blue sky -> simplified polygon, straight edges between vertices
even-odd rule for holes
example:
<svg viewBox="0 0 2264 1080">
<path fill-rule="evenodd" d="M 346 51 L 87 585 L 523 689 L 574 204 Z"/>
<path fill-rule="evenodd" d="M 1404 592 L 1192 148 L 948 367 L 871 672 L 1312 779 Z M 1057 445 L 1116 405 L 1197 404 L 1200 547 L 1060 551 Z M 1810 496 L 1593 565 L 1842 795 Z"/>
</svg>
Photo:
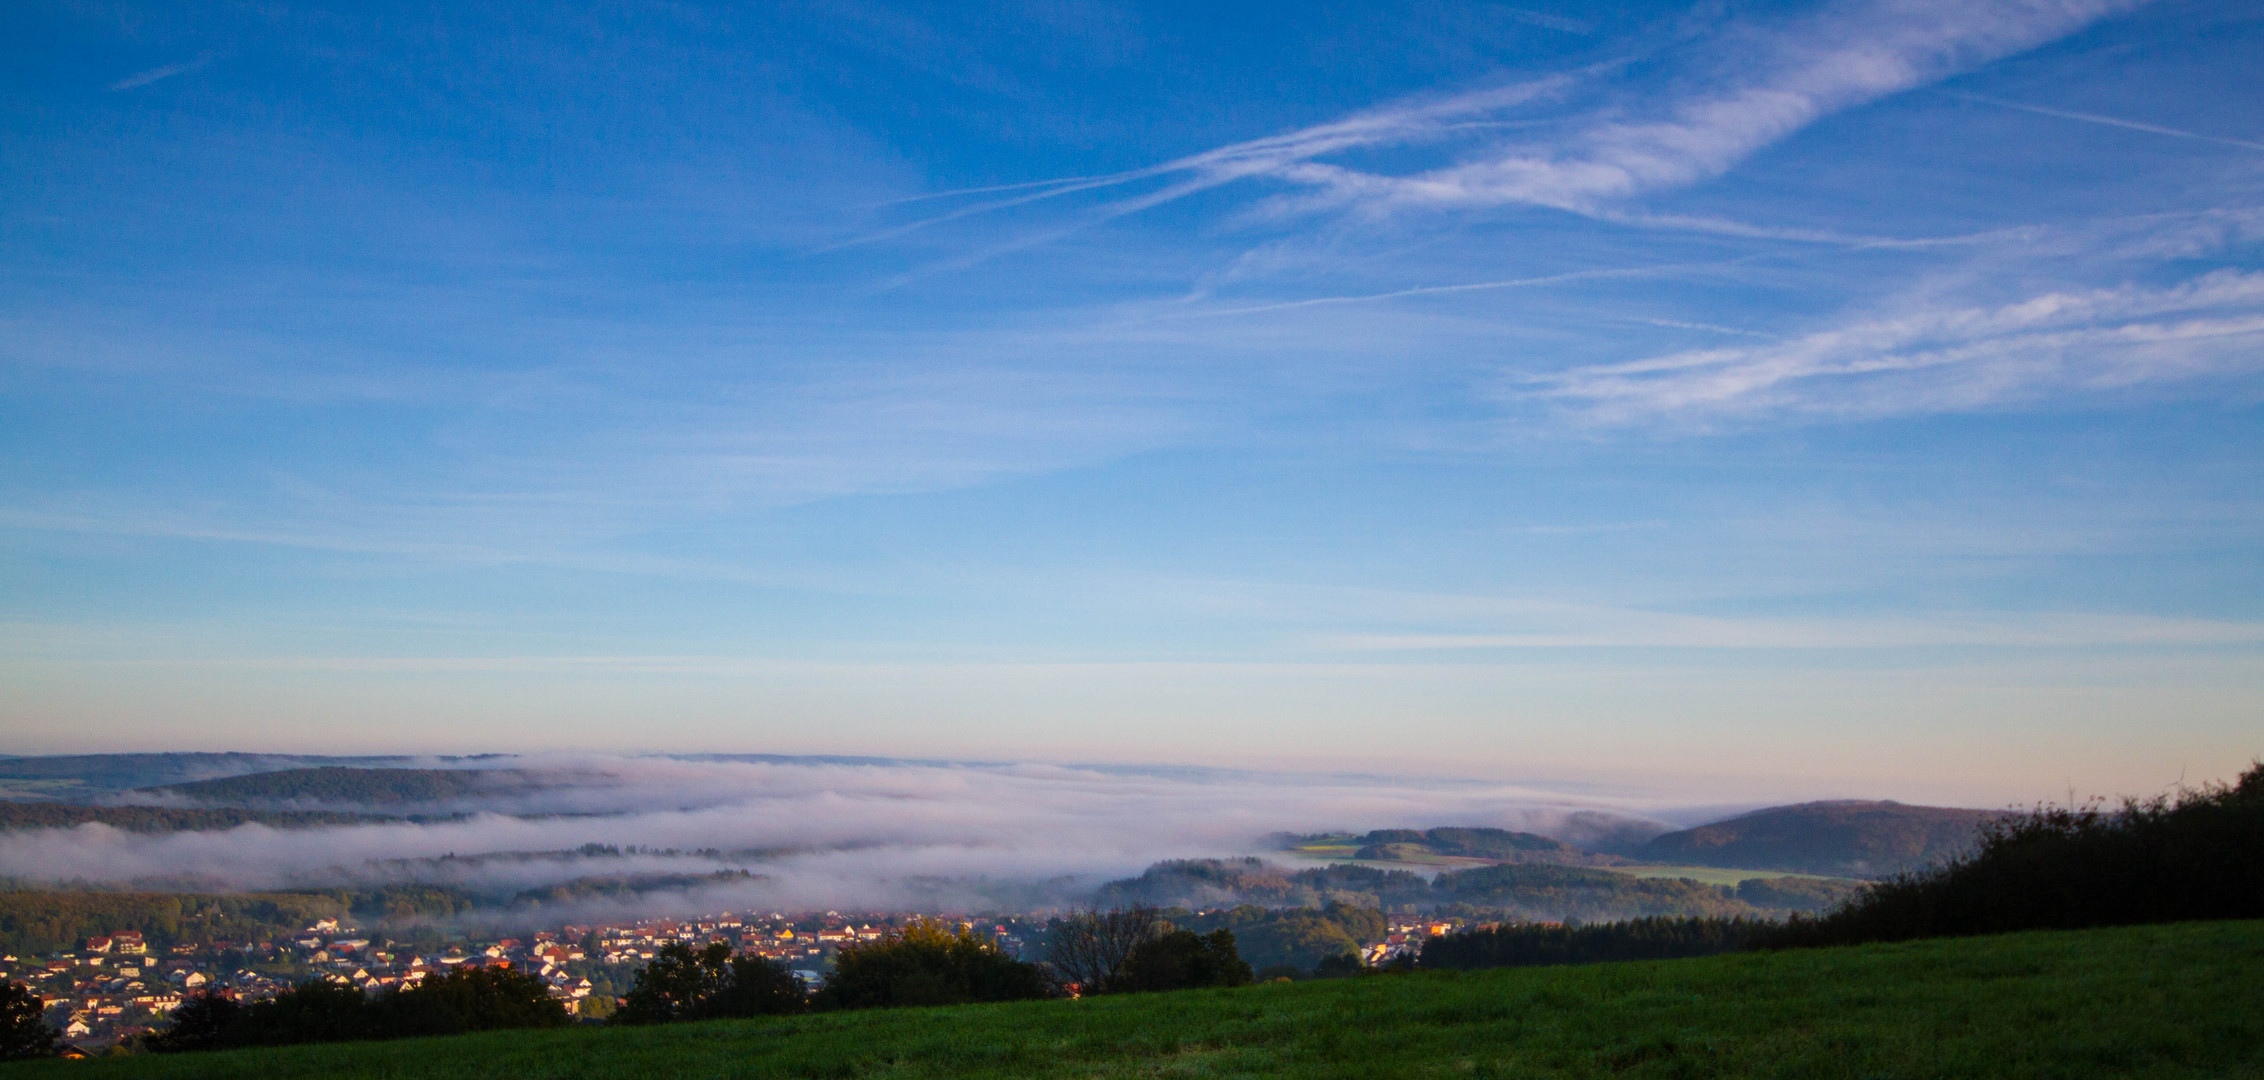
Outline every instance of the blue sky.
<svg viewBox="0 0 2264 1080">
<path fill-rule="evenodd" d="M 1327 767 L 1665 788 L 1722 798 L 1840 794 L 1991 803 L 2225 776 L 2264 750 L 2264 74 L 2264 15 L 2226 3 L 1950 2 L 1631 5 L 609 5 L 578 12 L 487 6 L 10 4 L 0 31 L 0 711 L 7 750 L 718 750 Z"/>
</svg>

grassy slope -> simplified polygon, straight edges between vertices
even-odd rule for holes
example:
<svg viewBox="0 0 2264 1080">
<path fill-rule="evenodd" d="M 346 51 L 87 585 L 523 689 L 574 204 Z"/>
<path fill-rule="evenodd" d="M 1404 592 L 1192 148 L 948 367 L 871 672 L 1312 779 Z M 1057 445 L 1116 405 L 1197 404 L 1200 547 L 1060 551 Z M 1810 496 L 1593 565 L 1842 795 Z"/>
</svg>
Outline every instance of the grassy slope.
<svg viewBox="0 0 2264 1080">
<path fill-rule="evenodd" d="M 1601 1076 L 1650 1077 L 2264 1077 L 2264 921 L 2044 933 L 1650 963 L 1385 977 L 1093 1000 L 853 1014 L 645 1029 L 502 1033 L 451 1039 L 75 1063 L 39 1062 L 0 1071 L 4 1076 L 464 1078 L 817 1076 L 821 1077 Z"/>
</svg>

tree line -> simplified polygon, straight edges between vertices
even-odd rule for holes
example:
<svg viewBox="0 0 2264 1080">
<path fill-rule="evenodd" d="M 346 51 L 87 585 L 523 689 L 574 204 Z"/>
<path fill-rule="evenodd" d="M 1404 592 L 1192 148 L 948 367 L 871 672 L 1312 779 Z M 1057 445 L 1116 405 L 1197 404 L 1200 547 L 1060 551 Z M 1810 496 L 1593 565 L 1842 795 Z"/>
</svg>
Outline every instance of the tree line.
<svg viewBox="0 0 2264 1080">
<path fill-rule="evenodd" d="M 1544 862 L 1526 862 L 1443 872 L 1428 880 L 1410 871 L 1342 864 L 1291 870 L 1255 858 L 1172 860 L 1151 865 L 1139 877 L 1106 883 L 1096 895 L 1100 903 L 1121 906 L 1137 904 L 1216 910 L 1248 905 L 1266 909 L 1325 909 L 1424 910 L 1474 921 L 1619 920 L 1657 916 L 1760 917 L 1829 908 L 1858 888 L 1853 884 L 1822 879 L 1759 879 L 1736 886 L 1718 886 L 1680 878 L 1641 878 L 1601 869 Z M 1499 851 L 1521 852 L 1514 839 L 1461 836 L 1481 831 L 1440 829 L 1416 835 L 1462 844 L 1499 841 Z M 1249 956 L 1263 955 L 1253 946 L 1245 946 Z"/>
<path fill-rule="evenodd" d="M 296 890 L 284 892 L 225 894 L 20 890 L 0 891 L 0 953 L 36 954 L 75 949 L 85 938 L 129 930 L 139 932 L 154 947 L 219 939 L 246 942 L 288 936 L 322 918 L 381 920 L 441 919 L 473 909 L 475 900 L 461 891 L 437 886 L 406 884 L 362 889 Z"/>
<path fill-rule="evenodd" d="M 1651 917 L 1591 925 L 1510 924 L 1433 937 L 1422 946 L 1417 964 L 1422 969 L 1466 970 L 1484 968 L 1562 965 L 1632 960 L 1678 959 L 1742 950 L 1780 925 L 1775 922 L 1740 918 Z"/>
<path fill-rule="evenodd" d="M 1974 852 L 1939 867 L 1888 879 L 1820 918 L 1794 918 L 1761 941 L 1767 947 L 1798 947 L 2007 932 L 2191 920 L 2264 918 L 2264 763 L 2258 763 L 2230 784 L 2213 784 L 2160 797 L 2074 807 L 2043 807 L 1986 822 Z"/>
<path fill-rule="evenodd" d="M 133 832 L 218 831 L 254 823 L 276 828 L 308 828 L 404 821 L 398 816 L 329 811 L 256 810 L 240 808 L 193 808 L 142 806 L 103 806 L 0 800 L 0 831 L 63 828 L 93 823 Z"/>
</svg>

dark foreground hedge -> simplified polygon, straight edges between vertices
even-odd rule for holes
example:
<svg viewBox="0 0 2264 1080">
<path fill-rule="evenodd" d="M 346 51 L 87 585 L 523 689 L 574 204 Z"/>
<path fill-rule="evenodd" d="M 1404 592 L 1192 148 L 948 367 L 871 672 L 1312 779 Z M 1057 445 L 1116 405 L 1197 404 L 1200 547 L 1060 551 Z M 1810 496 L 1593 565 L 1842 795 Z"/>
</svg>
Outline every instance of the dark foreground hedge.
<svg viewBox="0 0 2264 1080">
<path fill-rule="evenodd" d="M 245 1004 L 211 993 L 192 998 L 175 1011 L 170 1027 L 145 1039 L 145 1048 L 160 1053 L 446 1035 L 501 1029 L 559 1027 L 570 1023 L 570 1016 L 539 979 L 509 968 L 456 970 L 409 987 L 397 987 L 371 997 L 352 985 L 320 981 L 305 982 L 268 1000 Z"/>
<path fill-rule="evenodd" d="M 1842 907 L 1817 919 L 1795 918 L 1757 943 L 1769 947 L 1800 947 L 2018 931 L 2264 917 L 2264 764 L 2258 764 L 2229 785 L 2219 784 L 2147 800 L 2129 799 L 2114 807 L 2044 808 L 1987 823 L 1975 853 L 1936 869 L 1905 875 L 1870 888 Z"/>
<path fill-rule="evenodd" d="M 1620 922 L 1574 926 L 1514 924 L 1435 937 L 1425 943 L 1418 960 L 1418 968 L 1457 970 L 1574 964 L 1636 960 L 1675 959 L 1726 953 L 1747 947 L 1759 937 L 1777 929 L 1778 924 L 1762 920 L 1676 917 L 1653 917 Z"/>
</svg>

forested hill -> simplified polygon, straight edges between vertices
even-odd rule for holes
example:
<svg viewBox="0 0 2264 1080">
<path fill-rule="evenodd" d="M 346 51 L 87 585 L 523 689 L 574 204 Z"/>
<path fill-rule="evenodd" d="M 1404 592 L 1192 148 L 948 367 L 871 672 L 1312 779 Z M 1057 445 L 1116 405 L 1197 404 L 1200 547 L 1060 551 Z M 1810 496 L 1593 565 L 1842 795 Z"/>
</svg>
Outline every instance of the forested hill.
<svg viewBox="0 0 2264 1080">
<path fill-rule="evenodd" d="M 163 950 L 176 943 L 221 940 L 243 943 L 293 933 L 321 918 L 409 921 L 444 919 L 473 909 L 473 899 L 457 890 L 425 885 L 396 885 L 368 889 L 219 894 L 26 890 L 0 890 L 0 953 L 30 955 L 77 948 L 87 937 L 129 931 L 141 933 L 153 949 Z"/>
<path fill-rule="evenodd" d="M 1172 860 L 1151 865 L 1140 877 L 1108 882 L 1096 890 L 1097 905 L 1147 904 L 1163 908 L 1229 909 L 1244 905 L 1268 908 L 1355 908 L 1398 911 L 1415 910 L 1496 919 L 1597 921 L 1661 915 L 1751 917 L 1822 911 L 1845 899 L 1856 887 L 1848 883 L 1809 878 L 1753 878 L 1728 887 L 1675 878 L 1645 878 L 1593 868 L 1532 863 L 1489 866 L 1441 873 L 1430 880 L 1411 872 L 1345 864 L 1292 870 L 1251 858 Z"/>
<path fill-rule="evenodd" d="M 263 811 L 231 807 L 211 808 L 185 808 L 138 806 L 87 806 L 47 802 L 0 801 L 0 831 L 72 827 L 93 822 L 132 832 L 155 832 L 225 830 L 249 823 L 278 828 L 302 828 L 400 821 L 396 816 L 327 811 Z"/>
<path fill-rule="evenodd" d="M 1959 808 L 1912 806 L 1894 802 L 1828 801 L 1770 808 L 1652 839 L 1632 854 L 1659 863 L 1775 870 L 1874 879 L 1935 864 L 1968 851 L 1975 842 L 1978 827 L 2002 812 Z"/>
<path fill-rule="evenodd" d="M 1556 840 L 1535 834 L 1492 828 L 1460 828 L 1446 827 L 1419 831 L 1407 829 L 1375 830 L 1357 838 L 1357 858 L 1371 860 L 1393 860 L 1423 854 L 1508 861 L 1548 861 L 1578 854 L 1575 850 Z"/>
<path fill-rule="evenodd" d="M 495 755 L 438 759 L 397 756 L 329 756 L 220 752 L 166 752 L 35 756 L 0 756 L 0 800 L 27 800 L 100 803 L 120 793 L 138 789 L 258 773 L 328 766 L 367 768 L 408 767 L 437 762 L 469 764 L 499 757 Z"/>
<path fill-rule="evenodd" d="M 144 790 L 178 796 L 209 805 L 316 804 L 347 805 L 376 805 L 443 802 L 478 795 L 489 795 L 531 788 L 538 783 L 532 775 L 519 770 L 369 768 L 325 767 L 292 769 L 162 786 Z"/>
</svg>

